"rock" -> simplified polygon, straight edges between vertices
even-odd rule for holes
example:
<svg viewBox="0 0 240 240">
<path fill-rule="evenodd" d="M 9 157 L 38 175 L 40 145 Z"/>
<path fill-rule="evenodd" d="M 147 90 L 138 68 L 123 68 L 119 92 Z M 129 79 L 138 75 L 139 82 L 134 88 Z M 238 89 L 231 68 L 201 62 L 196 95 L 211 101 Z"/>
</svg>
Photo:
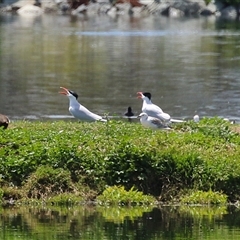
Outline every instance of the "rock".
<svg viewBox="0 0 240 240">
<path fill-rule="evenodd" d="M 231 6 L 225 8 L 220 12 L 221 14 L 220 16 L 225 19 L 229 19 L 230 21 L 230 19 L 234 20 L 236 19 L 238 15 L 237 14 L 237 9 L 235 7 Z"/>
<path fill-rule="evenodd" d="M 26 5 L 22 7 L 18 10 L 17 11 L 18 14 L 24 16 L 38 16 L 42 14 L 43 12 L 43 11 L 40 7 L 32 5 Z"/>
<path fill-rule="evenodd" d="M 223 8 L 224 10 L 224 4 L 221 2 L 216 0 L 212 0 L 201 12 L 200 14 L 206 16 L 210 15 L 215 14 L 217 15 Z"/>
<path fill-rule="evenodd" d="M 182 16 L 182 13 L 184 13 L 184 15 L 198 15 L 206 6 L 204 0 L 172 0 L 174 1 L 168 0 L 163 1 L 159 4 L 165 7 L 162 10 L 161 14 L 170 16 L 170 15 L 175 17 L 180 16 Z"/>
<path fill-rule="evenodd" d="M 12 6 L 12 8 L 18 9 L 23 7 L 27 5 L 34 5 L 35 4 L 35 0 L 22 0 L 18 1 L 14 3 L 10 6 Z"/>
<path fill-rule="evenodd" d="M 171 17 L 181 17 L 185 15 L 184 11 L 181 10 L 173 7 L 170 7 L 168 12 L 168 16 Z"/>
<path fill-rule="evenodd" d="M 58 10 L 59 9 L 64 10 L 62 9 L 66 8 L 68 9 L 66 1 L 60 1 L 56 0 L 58 1 L 50 0 L 43 0 L 45 1 L 41 1 L 41 8 L 42 8 L 44 12 L 54 12 Z M 63 8 L 61 7 L 64 6 Z"/>
</svg>

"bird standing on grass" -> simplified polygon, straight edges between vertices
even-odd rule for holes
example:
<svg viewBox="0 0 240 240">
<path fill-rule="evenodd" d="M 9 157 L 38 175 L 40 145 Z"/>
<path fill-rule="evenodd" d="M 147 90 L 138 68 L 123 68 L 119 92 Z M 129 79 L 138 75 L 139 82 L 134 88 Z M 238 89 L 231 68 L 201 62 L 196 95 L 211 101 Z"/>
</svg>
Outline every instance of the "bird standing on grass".
<svg viewBox="0 0 240 240">
<path fill-rule="evenodd" d="M 158 119 L 164 122 L 169 122 L 171 119 L 170 115 L 164 112 L 163 111 L 160 107 L 152 103 L 151 98 L 151 93 L 147 92 L 139 92 L 137 93 L 138 97 L 139 99 L 140 97 L 143 101 L 142 110 L 142 112 L 147 114 L 147 115 Z"/>
<path fill-rule="evenodd" d="M 137 92 L 138 98 L 140 98 L 143 100 L 142 111 L 143 112 L 147 113 L 148 115 L 149 116 L 157 118 L 165 123 L 165 124 L 176 123 L 184 122 L 183 120 L 175 119 L 171 118 L 169 114 L 164 112 L 163 111 L 160 107 L 152 103 L 151 98 L 151 93 L 147 92 Z"/>
<path fill-rule="evenodd" d="M 169 130 L 172 128 L 170 128 L 166 125 L 160 120 L 157 118 L 149 116 L 148 115 L 147 113 L 142 113 L 137 117 L 140 118 L 141 123 L 144 127 L 154 129 L 152 130 L 161 129 Z"/>
<path fill-rule="evenodd" d="M 0 127 L 3 127 L 3 129 L 7 129 L 8 125 L 9 125 L 10 121 L 9 119 L 6 115 L 0 114 Z"/>
<path fill-rule="evenodd" d="M 85 107 L 78 102 L 77 100 L 78 96 L 77 93 L 74 92 L 66 88 L 62 87 L 59 87 L 64 91 L 58 92 L 61 94 L 66 95 L 69 99 L 69 112 L 76 118 L 82 121 L 94 122 L 95 121 L 101 121 L 106 122 L 107 120 L 102 118 L 102 117 L 90 111 Z"/>
</svg>

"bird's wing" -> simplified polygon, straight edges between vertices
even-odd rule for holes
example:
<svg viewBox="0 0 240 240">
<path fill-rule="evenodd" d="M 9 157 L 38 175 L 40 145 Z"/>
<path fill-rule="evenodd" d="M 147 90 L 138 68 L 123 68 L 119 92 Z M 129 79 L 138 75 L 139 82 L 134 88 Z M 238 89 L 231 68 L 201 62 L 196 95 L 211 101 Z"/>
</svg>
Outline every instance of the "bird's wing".
<svg viewBox="0 0 240 240">
<path fill-rule="evenodd" d="M 149 118 L 149 119 L 152 123 L 160 128 L 164 127 L 164 125 L 162 121 L 156 118 L 150 117 Z"/>
<path fill-rule="evenodd" d="M 70 107 L 69 110 L 74 117 L 79 119 L 81 120 L 90 121 L 94 121 L 101 120 L 102 118 L 102 117 L 94 113 L 93 113 L 87 109 L 87 108 L 82 105 L 80 105 L 80 106 L 76 108 L 77 107 L 73 108 L 75 107 Z"/>
<path fill-rule="evenodd" d="M 172 129 L 170 127 L 165 124 L 164 123 L 164 122 L 157 118 L 152 117 L 148 117 L 149 121 L 151 121 L 152 124 L 156 125 L 157 128 L 166 129 Z"/>
<path fill-rule="evenodd" d="M 154 109 L 152 109 L 148 108 L 150 109 L 146 109 L 142 112 L 144 112 L 148 114 L 148 116 L 154 117 L 163 121 L 169 121 L 171 118 L 169 114 L 162 112 L 158 111 L 154 111 Z"/>
</svg>

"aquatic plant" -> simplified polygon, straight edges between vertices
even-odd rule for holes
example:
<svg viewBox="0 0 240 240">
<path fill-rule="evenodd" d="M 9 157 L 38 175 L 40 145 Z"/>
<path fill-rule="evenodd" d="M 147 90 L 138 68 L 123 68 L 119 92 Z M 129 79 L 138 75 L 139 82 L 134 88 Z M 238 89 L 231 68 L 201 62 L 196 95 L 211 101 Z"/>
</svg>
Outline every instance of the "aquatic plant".
<svg viewBox="0 0 240 240">
<path fill-rule="evenodd" d="M 97 202 L 101 205 L 147 205 L 152 204 L 156 202 L 155 198 L 151 196 L 145 195 L 143 193 L 136 190 L 132 187 L 128 192 L 123 186 L 111 186 L 113 187 L 108 187 L 104 190 L 102 194 L 97 197 Z"/>
<path fill-rule="evenodd" d="M 227 202 L 227 195 L 218 192 L 214 192 L 211 190 L 207 191 L 192 191 L 191 193 L 181 197 L 180 202 L 184 204 L 193 204 L 210 205 L 225 205 Z"/>
</svg>

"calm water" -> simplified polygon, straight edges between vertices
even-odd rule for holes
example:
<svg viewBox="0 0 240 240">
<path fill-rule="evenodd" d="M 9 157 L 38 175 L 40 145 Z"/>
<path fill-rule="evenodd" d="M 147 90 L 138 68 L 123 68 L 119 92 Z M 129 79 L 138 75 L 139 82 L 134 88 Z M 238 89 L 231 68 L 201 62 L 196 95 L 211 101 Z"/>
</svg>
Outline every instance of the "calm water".
<svg viewBox="0 0 240 240">
<path fill-rule="evenodd" d="M 99 114 L 120 115 L 131 105 L 136 114 L 141 112 L 141 100 L 136 99 L 136 91 L 150 91 L 153 96 L 153 102 L 160 106 L 173 117 L 190 118 L 197 113 L 201 116 L 216 116 L 227 117 L 240 120 L 240 27 L 240 23 L 225 23 L 212 18 L 186 19 L 170 19 L 159 16 L 151 16 L 143 18 L 124 16 L 114 19 L 104 15 L 72 18 L 68 16 L 45 15 L 37 18 L 26 18 L 12 14 L 0 16 L 0 112 L 7 114 L 13 119 L 34 118 L 59 118 L 69 116 L 68 109 L 68 100 L 58 93 L 60 85 L 78 92 L 80 102 L 91 110 Z"/>
<path fill-rule="evenodd" d="M 145 208 L 140 208 L 136 207 L 132 208 L 82 207 L 67 208 L 27 207 L 16 207 L 8 209 L 1 209 L 0 214 L 0 238 L 3 240 L 11 240 L 15 239 L 24 240 L 65 240 L 69 239 L 80 240 L 115 240 L 119 239 L 126 240 L 203 240 L 240 240 L 240 216 L 239 209 L 220 207 L 216 208 L 198 207 L 181 207 Z"/>
</svg>

